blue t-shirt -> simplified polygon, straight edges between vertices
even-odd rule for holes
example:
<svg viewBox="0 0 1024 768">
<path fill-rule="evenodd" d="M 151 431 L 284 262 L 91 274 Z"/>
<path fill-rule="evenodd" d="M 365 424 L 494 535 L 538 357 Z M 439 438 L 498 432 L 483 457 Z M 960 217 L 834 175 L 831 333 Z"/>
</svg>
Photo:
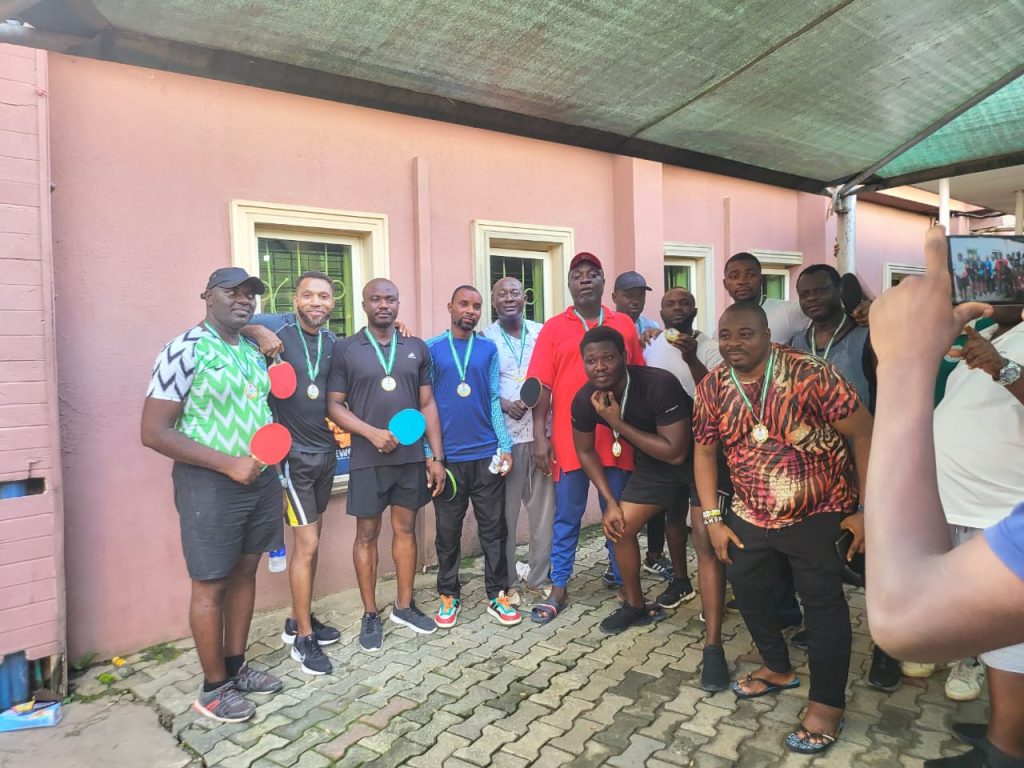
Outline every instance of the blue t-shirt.
<svg viewBox="0 0 1024 768">
<path fill-rule="evenodd" d="M 989 546 L 999 559 L 1022 580 L 1024 580 L 1024 503 L 1020 503 L 1011 514 L 995 525 L 985 530 L 984 535 Z"/>
<path fill-rule="evenodd" d="M 472 388 L 468 397 L 460 397 L 456 391 L 461 381 L 447 331 L 426 341 L 430 353 L 431 375 L 435 400 L 439 411 L 446 459 L 454 463 L 491 458 L 499 448 L 503 452 L 511 452 L 511 440 L 508 434 L 500 404 L 500 370 L 497 346 L 490 340 L 476 333 L 464 381 Z M 469 339 L 452 339 L 460 365 L 465 356 Z"/>
</svg>

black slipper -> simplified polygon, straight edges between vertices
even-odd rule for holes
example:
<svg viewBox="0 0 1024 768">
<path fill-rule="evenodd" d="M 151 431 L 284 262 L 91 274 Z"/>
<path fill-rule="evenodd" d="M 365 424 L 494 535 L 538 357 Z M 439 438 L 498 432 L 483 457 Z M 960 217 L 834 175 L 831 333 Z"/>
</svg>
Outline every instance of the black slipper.
<svg viewBox="0 0 1024 768">
<path fill-rule="evenodd" d="M 799 687 L 801 683 L 798 677 L 794 677 L 790 682 L 786 683 L 778 684 L 764 678 L 754 676 L 753 673 L 749 673 L 742 681 L 748 684 L 752 682 L 758 682 L 766 686 L 763 690 L 751 693 L 744 691 L 741 685 L 741 681 L 732 682 L 732 690 L 738 699 L 748 699 L 757 698 L 789 689 Z"/>
</svg>

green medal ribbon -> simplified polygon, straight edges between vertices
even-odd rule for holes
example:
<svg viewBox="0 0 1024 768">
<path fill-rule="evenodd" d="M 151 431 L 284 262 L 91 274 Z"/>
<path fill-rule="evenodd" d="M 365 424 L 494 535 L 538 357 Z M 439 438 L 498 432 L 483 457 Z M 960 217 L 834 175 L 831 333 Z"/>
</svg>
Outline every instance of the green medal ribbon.
<svg viewBox="0 0 1024 768">
<path fill-rule="evenodd" d="M 232 358 L 234 359 L 246 380 L 251 382 L 252 370 L 252 361 L 246 359 L 245 353 L 239 354 L 236 350 L 236 348 L 226 342 L 220 335 L 208 322 L 204 322 L 204 326 L 212 333 L 229 352 Z M 240 339 L 239 345 L 246 343 Z"/>
<path fill-rule="evenodd" d="M 846 317 L 844 316 L 840 323 L 832 334 L 825 348 L 823 353 L 819 356 L 814 335 L 814 326 L 812 325 L 807 334 L 807 340 L 812 354 L 819 357 L 824 360 L 827 360 L 828 355 L 839 333 L 844 327 L 846 323 Z"/>
<path fill-rule="evenodd" d="M 517 363 L 517 369 L 521 370 L 525 347 L 527 332 L 525 323 L 522 324 L 521 331 L 521 338 L 519 351 L 517 353 L 510 337 L 499 323 L 499 328 L 507 348 Z"/>
<path fill-rule="evenodd" d="M 364 333 L 375 352 L 378 359 L 384 370 L 387 377 L 390 377 L 395 361 L 397 349 L 397 329 L 393 330 L 393 333 L 390 345 L 389 357 L 386 363 L 380 346 L 377 341 L 370 332 L 368 328 L 364 328 Z"/>
<path fill-rule="evenodd" d="M 628 401 L 631 380 L 628 367 L 626 369 L 626 382 L 622 400 L 620 406 L 620 418 L 625 422 L 625 411 Z M 615 446 L 619 445 L 619 432 L 613 429 L 613 453 L 615 453 L 614 449 Z M 619 453 L 616 453 L 616 458 L 621 452 L 621 446 L 619 449 Z"/>
<path fill-rule="evenodd" d="M 456 352 L 451 331 L 449 330 L 447 334 L 449 346 L 452 354 L 461 383 L 465 383 L 466 374 L 474 342 L 475 333 L 471 333 L 468 342 L 464 358 L 461 362 Z"/>
<path fill-rule="evenodd" d="M 310 382 L 314 383 L 318 375 L 322 356 L 322 346 L 323 332 L 318 330 L 317 337 L 317 353 L 315 367 L 310 358 L 308 346 L 305 339 L 305 333 L 300 328 L 300 334 L 302 334 L 303 348 L 307 365 L 307 372 Z"/>
<path fill-rule="evenodd" d="M 771 385 L 775 359 L 775 350 L 773 346 L 764 374 L 764 379 L 761 393 L 760 410 L 760 414 L 755 414 L 754 409 L 739 380 L 734 368 L 730 366 L 730 376 L 744 403 L 756 421 L 755 430 L 759 427 L 764 428 L 764 415 L 768 391 Z M 763 442 L 763 440 L 758 440 L 758 442 Z"/>
<path fill-rule="evenodd" d="M 574 308 L 573 312 L 583 325 L 585 331 L 589 331 L 593 327 L 603 325 L 604 321 L 604 309 L 602 305 L 598 320 L 594 326 L 590 326 L 582 315 Z"/>
</svg>

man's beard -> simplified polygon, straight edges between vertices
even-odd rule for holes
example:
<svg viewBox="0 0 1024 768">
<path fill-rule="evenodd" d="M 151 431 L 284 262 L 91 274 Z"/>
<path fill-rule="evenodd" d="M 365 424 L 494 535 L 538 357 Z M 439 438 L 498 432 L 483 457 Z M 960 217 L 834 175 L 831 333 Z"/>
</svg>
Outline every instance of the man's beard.
<svg viewBox="0 0 1024 768">
<path fill-rule="evenodd" d="M 296 313 L 306 326 L 318 329 L 328 322 L 329 317 L 328 313 L 323 314 L 319 321 L 315 320 L 303 311 L 299 309 L 296 309 Z"/>
</svg>

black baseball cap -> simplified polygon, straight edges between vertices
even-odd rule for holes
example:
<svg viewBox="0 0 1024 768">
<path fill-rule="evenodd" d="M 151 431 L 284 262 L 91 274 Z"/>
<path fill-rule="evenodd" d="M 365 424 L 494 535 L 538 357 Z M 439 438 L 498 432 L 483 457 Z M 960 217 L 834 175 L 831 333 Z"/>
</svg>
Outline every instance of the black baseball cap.
<svg viewBox="0 0 1024 768">
<path fill-rule="evenodd" d="M 242 267 L 225 267 L 216 270 L 209 277 L 206 289 L 209 290 L 215 287 L 234 288 L 246 283 L 250 283 L 256 294 L 261 295 L 266 292 L 266 286 L 258 277 L 250 276 Z"/>
<path fill-rule="evenodd" d="M 642 275 L 635 271 L 628 271 L 619 275 L 615 280 L 613 289 L 614 291 L 627 290 L 637 288 L 642 288 L 648 291 L 654 290 L 647 284 L 645 279 Z"/>
</svg>

